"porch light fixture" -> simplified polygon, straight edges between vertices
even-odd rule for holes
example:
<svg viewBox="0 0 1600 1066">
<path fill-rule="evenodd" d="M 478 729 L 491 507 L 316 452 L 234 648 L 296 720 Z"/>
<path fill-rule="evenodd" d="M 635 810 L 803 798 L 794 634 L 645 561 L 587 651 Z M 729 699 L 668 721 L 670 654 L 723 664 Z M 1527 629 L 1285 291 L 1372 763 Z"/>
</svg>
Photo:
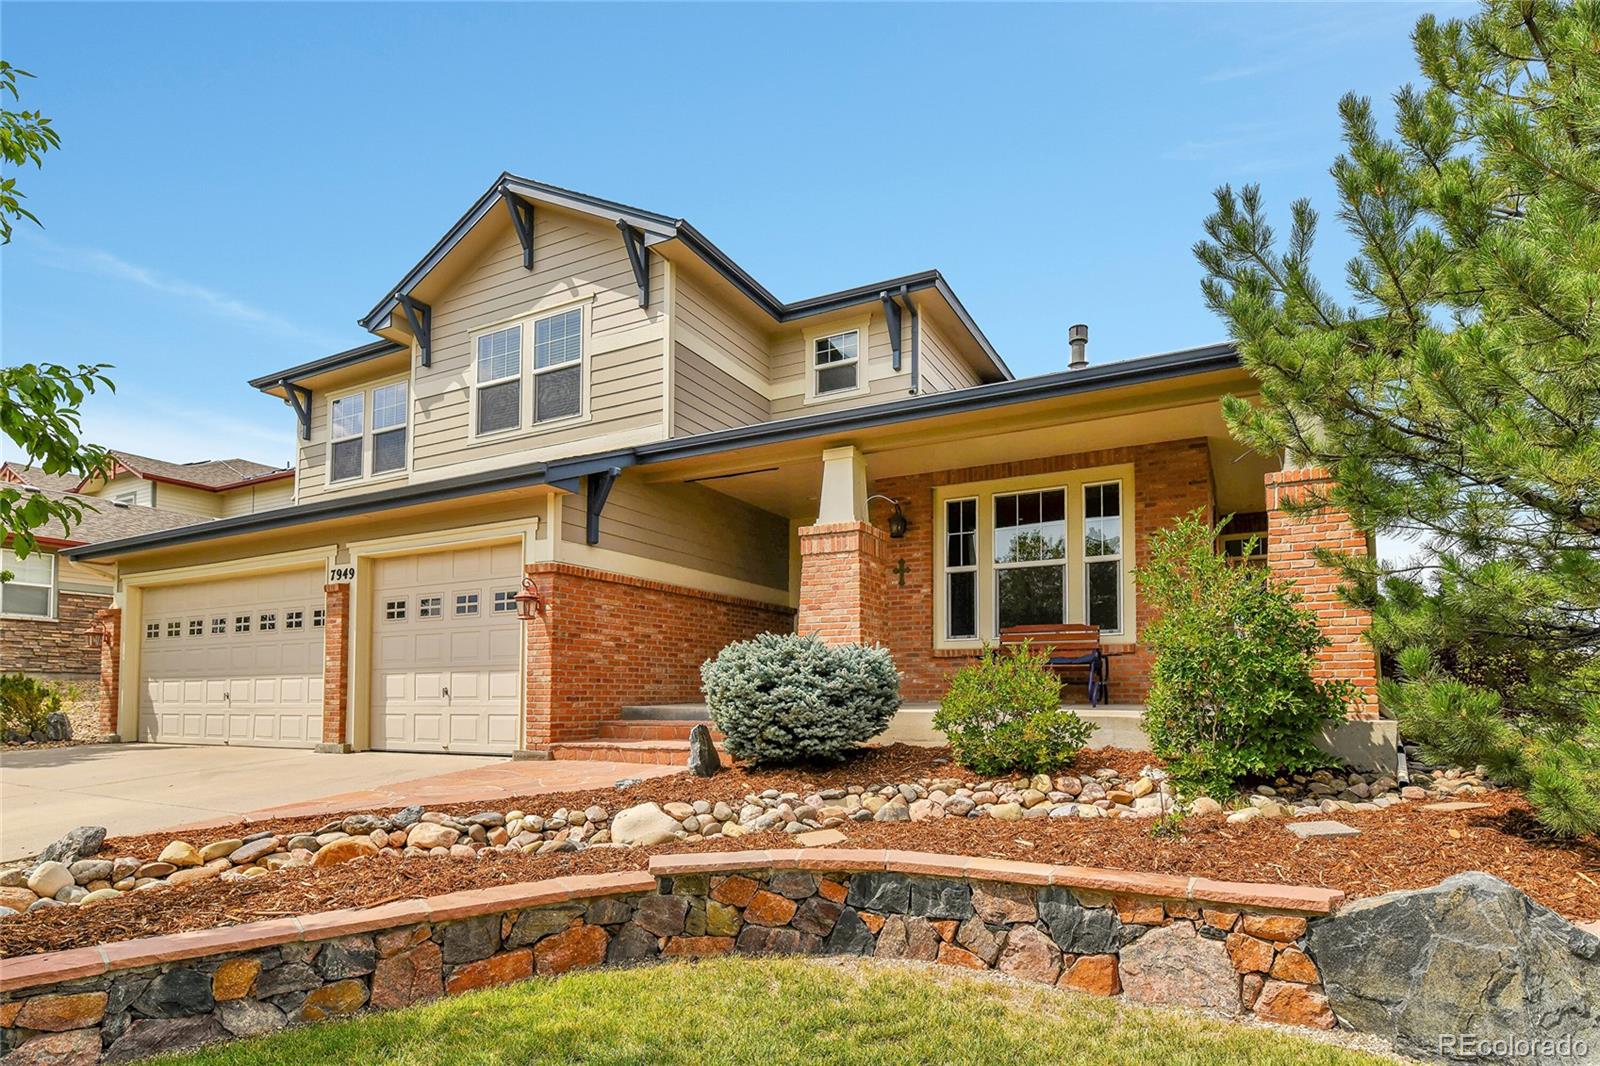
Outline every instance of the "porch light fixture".
<svg viewBox="0 0 1600 1066">
<path fill-rule="evenodd" d="M 522 581 L 522 589 L 515 595 L 514 599 L 518 618 L 526 623 L 544 612 L 544 601 L 531 577 L 524 577 Z"/>
<path fill-rule="evenodd" d="M 891 539 L 900 539 L 904 537 L 908 526 L 908 521 L 902 510 L 901 501 L 895 498 L 876 494 L 868 497 L 867 504 L 874 500 L 884 500 L 893 504 L 894 509 L 889 517 L 887 527 Z"/>
<path fill-rule="evenodd" d="M 93 621 L 86 630 L 82 631 L 86 646 L 90 649 L 98 652 L 110 640 L 111 634 L 110 627 L 101 621 Z"/>
</svg>

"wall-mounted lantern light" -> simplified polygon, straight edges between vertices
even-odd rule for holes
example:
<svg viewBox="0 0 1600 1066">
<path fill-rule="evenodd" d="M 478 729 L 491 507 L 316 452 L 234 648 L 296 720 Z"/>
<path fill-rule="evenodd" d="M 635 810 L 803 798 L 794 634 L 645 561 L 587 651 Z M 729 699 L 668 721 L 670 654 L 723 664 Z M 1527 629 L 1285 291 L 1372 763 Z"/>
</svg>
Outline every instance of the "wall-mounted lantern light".
<svg viewBox="0 0 1600 1066">
<path fill-rule="evenodd" d="M 524 577 L 522 581 L 522 590 L 518 592 L 514 598 L 518 617 L 526 623 L 544 612 L 544 601 L 531 577 Z"/>
<path fill-rule="evenodd" d="M 110 627 L 100 621 L 94 621 L 83 633 L 85 644 L 88 648 L 97 652 L 110 640 L 111 634 Z"/>
<path fill-rule="evenodd" d="M 908 526 L 908 521 L 902 510 L 900 499 L 877 494 L 868 497 L 868 504 L 873 500 L 884 500 L 891 503 L 894 509 L 889 517 L 887 525 L 889 534 L 892 539 L 900 539 L 904 537 Z"/>
</svg>

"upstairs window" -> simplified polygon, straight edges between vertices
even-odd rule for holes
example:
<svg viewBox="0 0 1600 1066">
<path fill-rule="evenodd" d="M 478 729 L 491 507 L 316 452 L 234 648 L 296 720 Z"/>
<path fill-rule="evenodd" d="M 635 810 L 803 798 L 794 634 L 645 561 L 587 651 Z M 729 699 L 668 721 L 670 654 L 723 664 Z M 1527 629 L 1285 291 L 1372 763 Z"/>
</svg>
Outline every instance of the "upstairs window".
<svg viewBox="0 0 1600 1066">
<path fill-rule="evenodd" d="M 8 571 L 13 575 L 10 580 L 0 584 L 0 614 L 39 618 L 53 618 L 55 613 L 56 557 L 35 551 L 25 559 L 20 559 L 9 549 L 0 549 L 0 571 Z"/>
<path fill-rule="evenodd" d="M 329 479 L 333 482 L 360 479 L 364 471 L 365 393 L 357 393 L 331 401 L 331 455 Z"/>
<path fill-rule="evenodd" d="M 813 339 L 811 352 L 814 394 L 819 397 L 832 394 L 858 391 L 860 367 L 860 330 L 847 331 Z"/>
<path fill-rule="evenodd" d="M 582 408 L 582 338 L 583 312 L 580 307 L 536 320 L 534 324 L 534 422 L 545 422 L 580 416 Z"/>
<path fill-rule="evenodd" d="M 522 326 L 516 325 L 477 337 L 476 366 L 476 432 L 481 435 L 512 429 L 520 426 L 520 415 Z"/>
<path fill-rule="evenodd" d="M 377 474 L 401 470 L 406 466 L 406 441 L 408 406 L 408 388 L 406 382 L 396 382 L 372 389 L 372 474 Z"/>
</svg>

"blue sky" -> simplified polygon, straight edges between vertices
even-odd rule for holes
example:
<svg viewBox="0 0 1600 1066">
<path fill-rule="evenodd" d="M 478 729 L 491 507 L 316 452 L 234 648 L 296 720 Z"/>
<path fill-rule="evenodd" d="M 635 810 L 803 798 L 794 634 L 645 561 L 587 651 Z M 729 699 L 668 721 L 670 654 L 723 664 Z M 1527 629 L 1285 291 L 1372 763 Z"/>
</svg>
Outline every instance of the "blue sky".
<svg viewBox="0 0 1600 1066">
<path fill-rule="evenodd" d="M 0 358 L 114 363 L 119 395 L 88 407 L 85 427 L 100 443 L 177 460 L 236 455 L 281 464 L 291 457 L 292 420 L 279 402 L 252 392 L 246 378 L 368 340 L 355 322 L 503 169 L 689 219 L 783 299 L 798 298 L 937 266 L 1019 376 L 1064 367 L 1069 323 L 1091 324 L 1090 359 L 1105 361 L 1221 340 L 1225 331 L 1202 305 L 1191 248 L 1218 183 L 1261 181 L 1280 222 L 1291 198 L 1308 194 L 1330 219 L 1335 205 L 1326 169 L 1339 149 L 1336 99 L 1350 89 L 1383 100 L 1416 74 L 1406 34 L 1422 9 L 1466 15 L 1470 8 L 1437 4 L 921 5 L 30 4 L 7 0 L 0 18 L 4 58 L 35 73 L 23 102 L 54 117 L 64 142 L 40 171 L 17 175 L 45 229 L 23 224 L 0 260 Z M 1319 259 L 1335 282 L 1349 246 L 1330 226 Z"/>
</svg>

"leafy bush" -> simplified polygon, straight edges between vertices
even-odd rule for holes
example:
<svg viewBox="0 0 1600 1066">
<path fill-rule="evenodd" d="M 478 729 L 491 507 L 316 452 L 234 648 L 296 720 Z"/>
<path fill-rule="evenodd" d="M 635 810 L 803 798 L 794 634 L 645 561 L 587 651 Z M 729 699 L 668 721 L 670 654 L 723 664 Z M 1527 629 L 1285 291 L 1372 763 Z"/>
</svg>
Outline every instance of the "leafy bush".
<svg viewBox="0 0 1600 1066">
<path fill-rule="evenodd" d="M 18 737 L 25 739 L 35 733 L 44 733 L 49 715 L 61 711 L 61 696 L 53 686 L 20 673 L 0 675 L 0 737 Z"/>
<path fill-rule="evenodd" d="M 824 644 L 814 637 L 767 633 L 747 641 L 731 643 L 700 668 L 711 722 L 726 736 L 724 747 L 736 758 L 759 763 L 836 760 L 885 729 L 899 706 L 899 677 L 888 650 L 876 646 Z"/>
<path fill-rule="evenodd" d="M 1225 796 L 1241 778 L 1311 770 L 1330 761 L 1312 742 L 1322 727 L 1341 721 L 1355 694 L 1348 681 L 1318 681 L 1311 675 L 1317 652 L 1327 644 L 1314 613 L 1300 604 L 1300 597 L 1290 584 L 1275 581 L 1261 568 L 1231 564 L 1214 549 L 1221 525 L 1213 528 L 1198 511 L 1151 535 L 1151 559 L 1137 574 L 1139 590 L 1158 615 L 1142 636 L 1155 655 L 1143 724 L 1155 754 L 1162 758 L 1184 790 Z"/>
<path fill-rule="evenodd" d="M 1007 655 L 986 646 L 980 661 L 957 672 L 934 717 L 934 725 L 946 734 L 958 762 L 980 774 L 991 775 L 1010 771 L 1049 772 L 1071 763 L 1097 726 L 1060 707 L 1060 679 L 1047 667 L 1048 653 L 1034 652 L 1026 642 Z"/>
</svg>

